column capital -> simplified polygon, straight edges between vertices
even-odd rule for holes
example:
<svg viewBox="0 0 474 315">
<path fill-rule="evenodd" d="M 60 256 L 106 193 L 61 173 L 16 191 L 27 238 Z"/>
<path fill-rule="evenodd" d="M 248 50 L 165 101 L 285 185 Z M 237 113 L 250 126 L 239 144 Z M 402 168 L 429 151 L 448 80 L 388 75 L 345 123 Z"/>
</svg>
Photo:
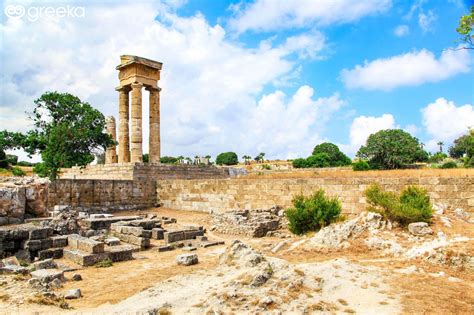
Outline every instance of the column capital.
<svg viewBox="0 0 474 315">
<path fill-rule="evenodd" d="M 119 86 L 115 88 L 116 91 L 121 92 L 129 92 L 131 89 L 132 88 L 128 85 L 124 85 L 126 86 Z"/>
<path fill-rule="evenodd" d="M 132 83 L 131 86 L 132 89 L 141 89 L 143 86 L 143 84 L 139 82 L 134 82 L 136 83 Z"/>
<path fill-rule="evenodd" d="M 147 86 L 144 88 L 148 91 L 153 92 L 161 92 L 162 89 L 159 87 L 151 86 Z"/>
</svg>

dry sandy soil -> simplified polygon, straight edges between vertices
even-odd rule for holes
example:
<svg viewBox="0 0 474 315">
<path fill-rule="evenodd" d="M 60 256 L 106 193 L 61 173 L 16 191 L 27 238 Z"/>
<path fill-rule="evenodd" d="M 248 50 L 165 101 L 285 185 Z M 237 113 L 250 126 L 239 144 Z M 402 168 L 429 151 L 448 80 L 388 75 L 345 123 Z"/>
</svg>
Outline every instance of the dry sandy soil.
<svg viewBox="0 0 474 315">
<path fill-rule="evenodd" d="M 182 250 L 159 253 L 155 247 L 148 250 L 135 253 L 132 261 L 116 263 L 108 268 L 89 267 L 66 273 L 66 277 L 71 277 L 72 273 L 80 273 L 83 279 L 79 282 L 67 281 L 58 292 L 64 292 L 72 288 L 80 288 L 84 297 L 68 301 L 70 309 L 60 309 L 57 304 L 43 306 L 44 300 L 28 300 L 27 295 L 30 289 L 22 276 L 0 276 L 0 314 L 30 313 L 41 314 L 66 313 L 95 314 L 154 312 L 160 314 L 211 314 L 219 310 L 228 313 L 294 314 L 313 313 L 404 314 L 474 314 L 474 270 L 429 263 L 420 258 L 411 260 L 385 255 L 377 250 L 371 250 L 361 241 L 355 240 L 347 249 L 309 249 L 301 246 L 291 250 L 287 247 L 275 253 L 271 250 L 283 240 L 276 237 L 253 238 L 237 237 L 244 243 L 263 254 L 265 262 L 250 267 L 246 259 L 253 256 L 254 252 L 240 258 L 240 252 L 227 249 L 236 237 L 207 232 L 208 238 L 226 240 L 226 245 L 198 249 L 199 264 L 187 267 L 176 265 L 175 258 Z M 179 225 L 203 225 L 209 229 L 212 224 L 210 214 L 157 208 L 144 211 L 177 218 Z M 472 255 L 474 251 L 474 224 L 453 219 L 453 228 L 447 228 L 437 220 L 432 227 L 436 231 L 443 231 L 449 237 L 458 234 L 471 238 L 461 249 Z M 250 288 L 248 284 L 256 274 L 268 272 L 268 267 L 273 275 L 261 286 Z M 309 235 L 305 237 L 293 237 L 285 240 L 290 244 L 309 239 Z M 69 261 L 61 261 L 71 266 Z M 402 232 L 395 229 L 393 233 Z"/>
</svg>

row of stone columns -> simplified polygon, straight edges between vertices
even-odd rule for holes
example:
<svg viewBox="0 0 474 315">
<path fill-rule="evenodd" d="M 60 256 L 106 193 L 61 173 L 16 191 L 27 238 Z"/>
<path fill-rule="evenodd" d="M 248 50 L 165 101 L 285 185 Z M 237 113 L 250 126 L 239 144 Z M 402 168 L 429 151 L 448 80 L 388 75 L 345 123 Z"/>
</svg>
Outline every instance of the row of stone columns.
<svg viewBox="0 0 474 315">
<path fill-rule="evenodd" d="M 117 88 L 119 95 L 119 140 L 118 163 L 139 162 L 143 162 L 143 153 L 142 114 L 142 89 L 144 85 L 141 83 L 134 83 Z M 150 103 L 149 118 L 150 131 L 149 142 L 149 154 L 150 162 L 159 163 L 160 159 L 160 106 L 159 97 L 160 87 L 145 86 L 150 94 L 149 105 Z M 131 115 L 129 115 L 129 103 L 131 107 Z M 131 95 L 131 103 L 130 100 L 130 93 Z"/>
</svg>

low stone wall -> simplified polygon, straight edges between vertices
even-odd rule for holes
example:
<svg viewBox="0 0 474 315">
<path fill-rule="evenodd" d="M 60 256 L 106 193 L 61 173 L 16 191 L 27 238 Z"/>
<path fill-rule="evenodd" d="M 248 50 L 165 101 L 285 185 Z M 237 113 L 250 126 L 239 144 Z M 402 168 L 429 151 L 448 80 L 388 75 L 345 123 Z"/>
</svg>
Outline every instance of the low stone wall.
<svg viewBox="0 0 474 315">
<path fill-rule="evenodd" d="M 338 196 L 343 204 L 343 213 L 354 214 L 365 209 L 366 205 L 363 191 L 371 184 L 378 183 L 385 189 L 392 191 L 399 191 L 408 185 L 418 185 L 427 189 L 434 203 L 442 203 L 454 207 L 459 207 L 474 214 L 474 176 L 444 177 L 366 177 L 362 175 L 358 177 L 283 179 L 249 179 L 243 178 L 216 180 L 165 180 L 157 182 L 157 199 L 165 208 L 188 210 L 222 212 L 239 209 L 258 209 L 269 208 L 275 205 L 286 207 L 290 206 L 292 198 L 295 194 L 302 193 L 307 195 L 322 187 L 328 195 Z"/>
<path fill-rule="evenodd" d="M 119 180 L 147 180 L 154 181 L 164 179 L 207 179 L 230 178 L 229 169 L 224 167 L 218 167 L 210 165 L 178 165 L 164 164 L 142 163 L 122 163 L 124 164 L 114 163 L 116 164 L 90 165 L 84 168 L 75 167 L 68 169 L 63 169 L 61 179 L 96 179 Z"/>
<path fill-rule="evenodd" d="M 137 209 L 155 206 L 156 202 L 156 182 L 152 181 L 128 180 L 97 180 L 75 179 L 60 179 L 50 184 L 48 196 L 48 208 L 50 209 L 56 205 L 69 205 L 74 208 L 110 211 L 119 210 Z"/>
</svg>

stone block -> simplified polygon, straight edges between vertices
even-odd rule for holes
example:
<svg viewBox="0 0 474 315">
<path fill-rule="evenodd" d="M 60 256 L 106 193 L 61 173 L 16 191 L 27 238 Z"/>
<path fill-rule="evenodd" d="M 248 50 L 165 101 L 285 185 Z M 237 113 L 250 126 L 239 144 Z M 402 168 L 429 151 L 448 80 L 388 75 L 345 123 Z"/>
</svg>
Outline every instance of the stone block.
<svg viewBox="0 0 474 315">
<path fill-rule="evenodd" d="M 63 281 L 65 281 L 64 273 L 62 270 L 54 269 L 39 269 L 41 270 L 36 270 L 30 273 L 33 278 L 39 279 L 38 280 L 43 283 L 48 283 L 54 280 L 54 279 L 58 279 L 62 282 Z"/>
<path fill-rule="evenodd" d="M 140 249 L 144 249 L 150 247 L 150 239 L 148 238 L 140 237 L 132 235 L 119 233 L 114 232 L 113 235 L 118 238 L 122 241 L 131 244 L 136 245 L 140 247 Z"/>
<path fill-rule="evenodd" d="M 76 234 L 73 234 L 68 236 L 68 242 L 69 246 L 73 249 L 77 249 L 83 251 L 87 253 L 96 254 L 105 252 L 104 251 L 104 244 L 103 242 L 99 242 L 88 238 L 80 236 Z"/>
<path fill-rule="evenodd" d="M 55 236 L 51 237 L 52 243 L 53 241 L 52 247 L 66 247 L 68 244 L 68 236 L 66 235 L 63 235 L 59 236 Z"/>
<path fill-rule="evenodd" d="M 137 236 L 143 236 L 143 231 L 145 230 L 141 227 L 129 226 L 122 226 L 121 231 L 122 234 L 127 234 Z"/>
<path fill-rule="evenodd" d="M 44 239 L 52 235 L 53 234 L 53 230 L 50 228 L 34 228 L 29 231 L 29 239 L 32 240 Z"/>
<path fill-rule="evenodd" d="M 51 258 L 49 258 L 47 259 L 41 260 L 33 263 L 33 268 L 34 266 L 35 270 L 44 269 L 55 269 L 58 267 L 56 262 Z"/>
<path fill-rule="evenodd" d="M 164 239 L 164 230 L 161 228 L 153 228 L 151 232 L 152 232 L 152 239 L 160 240 Z"/>
<path fill-rule="evenodd" d="M 108 253 L 102 253 L 94 254 L 88 253 L 75 249 L 64 249 L 64 258 L 68 259 L 82 266 L 91 266 L 97 263 L 98 262 L 106 259 L 110 257 Z"/>
<path fill-rule="evenodd" d="M 158 251 L 161 252 L 169 251 L 174 250 L 174 247 L 169 245 L 165 245 L 158 247 Z"/>
<path fill-rule="evenodd" d="M 28 240 L 24 242 L 22 247 L 27 250 L 34 251 L 43 250 L 51 248 L 53 245 L 53 241 L 50 239 L 41 239 L 39 240 Z"/>
<path fill-rule="evenodd" d="M 185 236 L 183 231 L 167 231 L 169 232 L 164 232 L 164 239 L 167 244 L 183 240 L 185 239 Z"/>
<path fill-rule="evenodd" d="M 38 259 L 41 260 L 47 259 L 51 258 L 58 259 L 63 257 L 63 248 L 50 248 L 52 249 L 40 250 L 38 253 Z"/>
<path fill-rule="evenodd" d="M 109 246 L 116 246 L 120 245 L 120 239 L 116 237 L 109 237 L 104 240 L 104 243 Z"/>
<path fill-rule="evenodd" d="M 119 246 L 114 246 L 109 248 L 107 252 L 109 256 L 109 257 L 113 262 L 117 262 L 131 260 L 133 259 L 132 253 L 134 249 L 133 247 L 125 245 L 117 245 Z"/>
<path fill-rule="evenodd" d="M 156 227 L 157 224 L 161 224 L 161 220 L 155 219 L 139 219 L 141 220 L 136 220 L 130 221 L 128 225 L 139 227 L 141 227 L 147 230 L 150 230 Z"/>
<path fill-rule="evenodd" d="M 182 265 L 186 266 L 193 265 L 198 263 L 198 258 L 197 254 L 182 254 L 184 255 L 179 255 L 176 257 L 176 261 L 178 265 Z"/>
<path fill-rule="evenodd" d="M 202 236 L 204 235 L 204 231 L 202 230 L 196 229 L 198 230 L 184 230 L 184 239 L 194 239 L 198 236 Z"/>
</svg>

